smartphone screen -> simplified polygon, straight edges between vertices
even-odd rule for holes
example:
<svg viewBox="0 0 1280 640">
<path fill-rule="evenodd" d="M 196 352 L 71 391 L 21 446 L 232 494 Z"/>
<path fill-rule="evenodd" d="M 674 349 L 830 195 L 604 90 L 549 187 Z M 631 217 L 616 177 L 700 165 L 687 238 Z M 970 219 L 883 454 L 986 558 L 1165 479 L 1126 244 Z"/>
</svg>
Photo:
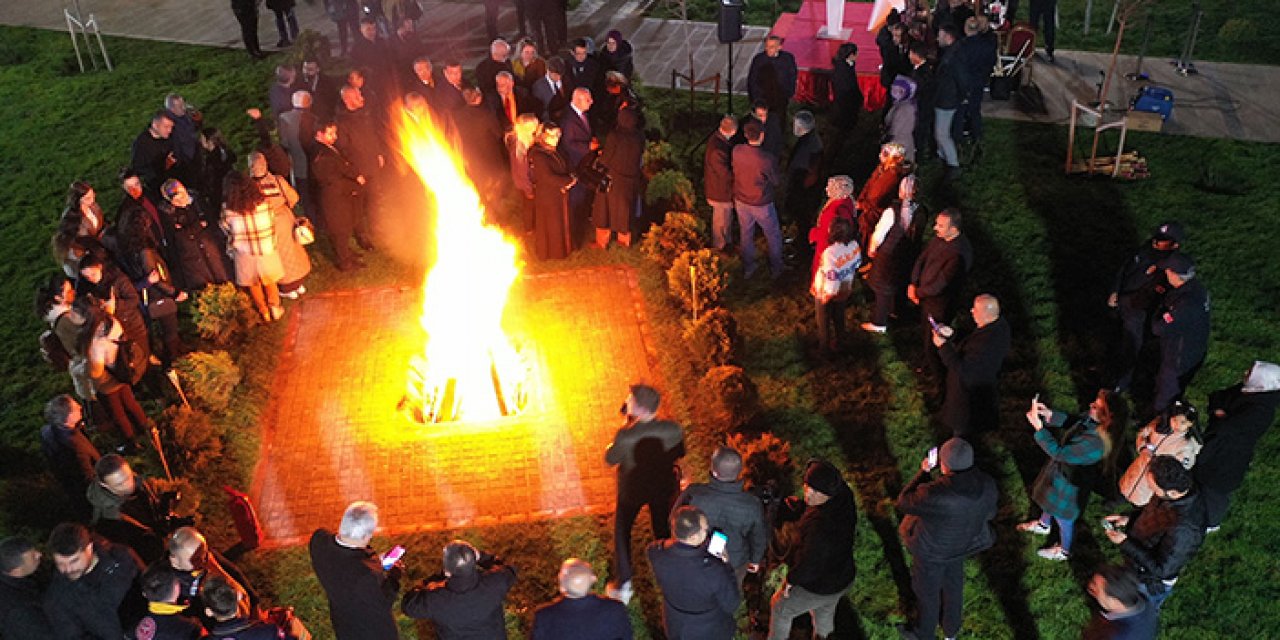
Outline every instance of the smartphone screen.
<svg viewBox="0 0 1280 640">
<path fill-rule="evenodd" d="M 936 333 L 939 331 L 940 325 L 933 317 L 932 315 L 928 315 L 927 318 L 929 324 L 933 332 Z"/>
<path fill-rule="evenodd" d="M 400 545 L 396 545 L 383 556 L 382 563 L 383 570 L 389 570 L 397 562 L 401 559 L 405 552 L 405 548 Z"/>
<path fill-rule="evenodd" d="M 938 463 L 938 448 L 933 446 L 928 452 L 928 456 L 929 466 L 932 468 L 936 467 Z"/>
<path fill-rule="evenodd" d="M 712 530 L 707 549 L 710 554 L 720 556 L 723 554 L 726 548 L 728 539 L 727 534 L 718 530 Z"/>
</svg>

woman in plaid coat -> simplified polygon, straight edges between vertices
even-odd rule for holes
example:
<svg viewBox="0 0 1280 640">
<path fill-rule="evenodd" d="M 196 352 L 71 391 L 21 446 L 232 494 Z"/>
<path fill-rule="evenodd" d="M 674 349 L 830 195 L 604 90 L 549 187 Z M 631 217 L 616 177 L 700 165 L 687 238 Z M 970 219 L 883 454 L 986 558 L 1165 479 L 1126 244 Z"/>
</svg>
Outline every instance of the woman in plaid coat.
<svg viewBox="0 0 1280 640">
<path fill-rule="evenodd" d="M 1035 398 L 1026 416 L 1035 430 L 1034 439 L 1050 458 L 1033 485 L 1032 498 L 1043 510 L 1038 519 L 1018 525 L 1018 529 L 1044 535 L 1050 532 L 1050 519 L 1058 523 L 1060 544 L 1038 550 L 1038 555 L 1050 560 L 1066 560 L 1069 555 L 1074 533 L 1074 523 L 1080 514 L 1082 501 L 1082 481 L 1089 467 L 1108 459 L 1113 449 L 1113 430 L 1116 425 L 1123 426 L 1127 410 L 1123 398 L 1117 393 L 1103 389 L 1089 406 L 1088 413 L 1068 423 L 1068 414 L 1054 411 Z"/>
</svg>

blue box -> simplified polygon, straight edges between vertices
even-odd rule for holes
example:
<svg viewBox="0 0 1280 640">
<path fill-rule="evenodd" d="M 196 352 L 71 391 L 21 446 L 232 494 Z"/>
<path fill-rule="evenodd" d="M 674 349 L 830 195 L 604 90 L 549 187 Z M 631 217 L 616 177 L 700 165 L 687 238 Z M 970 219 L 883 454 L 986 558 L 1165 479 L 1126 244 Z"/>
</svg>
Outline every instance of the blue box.
<svg viewBox="0 0 1280 640">
<path fill-rule="evenodd" d="M 1148 85 L 1141 88 L 1133 103 L 1132 110 L 1156 113 L 1161 115 L 1162 120 L 1166 120 L 1170 117 L 1174 103 L 1173 94 L 1168 88 L 1154 85 Z"/>
</svg>

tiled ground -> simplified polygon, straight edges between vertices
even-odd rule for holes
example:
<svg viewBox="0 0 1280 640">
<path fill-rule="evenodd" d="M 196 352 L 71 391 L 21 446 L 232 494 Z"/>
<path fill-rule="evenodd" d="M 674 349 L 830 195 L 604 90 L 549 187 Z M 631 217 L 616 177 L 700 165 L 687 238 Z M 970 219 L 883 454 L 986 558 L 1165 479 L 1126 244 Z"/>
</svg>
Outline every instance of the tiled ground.
<svg viewBox="0 0 1280 640">
<path fill-rule="evenodd" d="M 405 387 L 407 362 L 422 346 L 422 332 L 417 323 L 421 293 L 416 289 L 380 289 L 338 292 L 309 297 L 290 313 L 290 336 L 276 374 L 271 404 L 264 417 L 264 445 L 252 492 L 270 544 L 296 543 L 320 526 L 335 527 L 347 502 L 363 498 L 379 503 L 383 532 L 391 533 L 526 520 L 612 509 L 614 477 L 602 456 L 620 422 L 617 412 L 631 381 L 657 379 L 647 326 L 632 272 L 617 267 L 552 273 L 523 278 L 516 283 L 507 309 L 508 331 L 530 356 L 537 386 L 523 415 L 488 423 L 420 426 L 410 422 L 395 410 Z"/>
</svg>

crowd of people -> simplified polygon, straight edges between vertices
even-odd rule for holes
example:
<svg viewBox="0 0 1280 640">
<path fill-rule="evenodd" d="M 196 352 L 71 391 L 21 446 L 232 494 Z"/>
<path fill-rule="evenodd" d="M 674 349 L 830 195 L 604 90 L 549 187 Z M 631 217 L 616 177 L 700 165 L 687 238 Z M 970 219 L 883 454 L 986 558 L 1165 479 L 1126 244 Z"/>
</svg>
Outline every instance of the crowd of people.
<svg viewBox="0 0 1280 640">
<path fill-rule="evenodd" d="M 134 395 L 149 371 L 164 370 L 188 350 L 178 330 L 177 309 L 207 286 L 231 281 L 246 291 L 263 323 L 282 319 L 285 300 L 304 295 L 316 230 L 327 236 L 338 269 L 357 270 L 379 242 L 374 231 L 408 189 L 421 189 L 392 144 L 398 119 L 429 120 L 452 142 L 487 205 L 515 200 L 531 256 L 560 259 L 586 243 L 629 245 L 640 226 L 645 114 L 629 83 L 635 67 L 629 42 L 612 30 L 599 50 L 584 38 L 554 56 L 566 34 L 553 7 L 522 3 L 521 29 L 553 44 L 544 52 L 533 37 L 511 44 L 498 36 L 468 78 L 459 60 L 434 60 L 414 31 L 416 2 L 384 2 L 376 13 L 350 0 L 326 2 L 353 68 L 344 78 L 327 76 L 316 59 L 278 68 L 265 96 L 271 111 L 246 110 L 260 138 L 241 168 L 223 136 L 173 93 L 133 141 L 115 220 L 108 220 L 91 184 L 72 182 L 52 246 L 57 271 L 37 293 L 36 312 L 50 327 L 41 344 L 49 360 L 69 373 L 74 391 L 48 401 L 41 448 L 78 518 L 54 528 L 45 547 L 56 569 L 48 585 L 37 578 L 42 552 L 25 538 L 0 541 L 0 633 L 7 637 L 111 638 L 306 637 L 300 621 L 263 605 L 246 576 L 172 508 L 175 497 L 133 471 L 128 460 L 155 426 Z M 860 187 L 849 175 L 827 175 L 819 124 L 812 111 L 788 112 L 796 83 L 796 65 L 780 39 L 770 36 L 749 71 L 750 113 L 725 116 L 706 142 L 703 182 L 715 249 L 729 252 L 736 239 L 748 279 L 758 270 L 755 229 L 764 234 L 773 278 L 785 271 L 778 202 L 812 247 L 810 284 L 820 351 L 834 357 L 847 343 L 847 319 L 856 303 L 867 310 L 863 331 L 879 335 L 918 312 L 921 374 L 941 383 L 939 422 L 952 436 L 929 453 L 896 500 L 917 609 L 903 637 L 956 637 L 962 627 L 964 560 L 993 546 L 998 485 L 975 462 L 975 451 L 1000 423 L 998 378 L 1014 337 L 995 294 L 974 296 L 966 335 L 953 328 L 975 257 L 959 208 L 938 211 L 927 243 L 928 214 L 917 200 L 916 166 L 937 152 L 947 181 L 959 178 L 957 138 L 980 139 L 982 86 L 994 62 L 995 40 L 986 18 L 959 1 L 893 13 L 878 38 L 889 95 L 877 168 Z M 1017 528 L 1057 539 L 1038 555 L 1066 561 L 1090 493 L 1133 508 L 1100 524 L 1126 562 L 1097 569 L 1087 588 L 1100 607 L 1085 637 L 1152 638 L 1160 608 L 1207 533 L 1217 529 L 1280 400 L 1280 365 L 1257 361 L 1238 386 L 1211 394 L 1206 419 L 1182 397 L 1208 352 L 1210 305 L 1179 223 L 1168 222 L 1120 269 L 1107 304 L 1120 316 L 1119 350 L 1108 385 L 1078 417 L 1052 410 L 1036 396 L 1025 417 L 1049 460 L 1029 491 L 1040 515 Z M 806 465 L 802 496 L 766 497 L 747 490 L 742 453 L 724 446 L 713 453 L 707 482 L 682 482 L 683 428 L 658 417 L 659 393 L 635 384 L 625 403 L 626 422 L 603 459 L 618 475 L 611 579 L 600 596 L 597 571 L 582 558 L 566 558 L 559 572 L 560 597 L 536 610 L 532 638 L 631 638 L 626 605 L 633 596 L 632 527 L 647 506 L 656 541 L 645 554 L 661 592 L 668 638 L 733 638 L 745 585 L 779 564 L 789 569 L 769 605 L 768 638 L 788 638 L 795 618 L 809 614 L 818 637 L 834 632 L 836 607 L 855 582 L 856 500 L 841 468 L 822 460 Z M 444 547 L 441 572 L 402 593 L 403 559 L 369 546 L 379 522 L 376 504 L 350 504 L 337 530 L 316 530 L 308 547 L 338 638 L 396 638 L 395 604 L 410 618 L 431 620 L 442 638 L 506 638 L 502 603 L 517 578 L 514 567 L 460 539 Z M 848 44 L 837 53 L 831 127 L 846 134 L 865 112 L 851 69 L 858 49 Z M 1133 451 L 1121 444 L 1129 425 L 1130 387 L 1146 375 L 1156 389 L 1135 411 L 1142 419 Z M 282 47 L 298 35 L 291 2 L 274 2 Z M 119 434 L 118 450 L 103 456 L 86 435 L 86 422 Z M 257 7 L 233 2 L 255 56 Z"/>
</svg>

